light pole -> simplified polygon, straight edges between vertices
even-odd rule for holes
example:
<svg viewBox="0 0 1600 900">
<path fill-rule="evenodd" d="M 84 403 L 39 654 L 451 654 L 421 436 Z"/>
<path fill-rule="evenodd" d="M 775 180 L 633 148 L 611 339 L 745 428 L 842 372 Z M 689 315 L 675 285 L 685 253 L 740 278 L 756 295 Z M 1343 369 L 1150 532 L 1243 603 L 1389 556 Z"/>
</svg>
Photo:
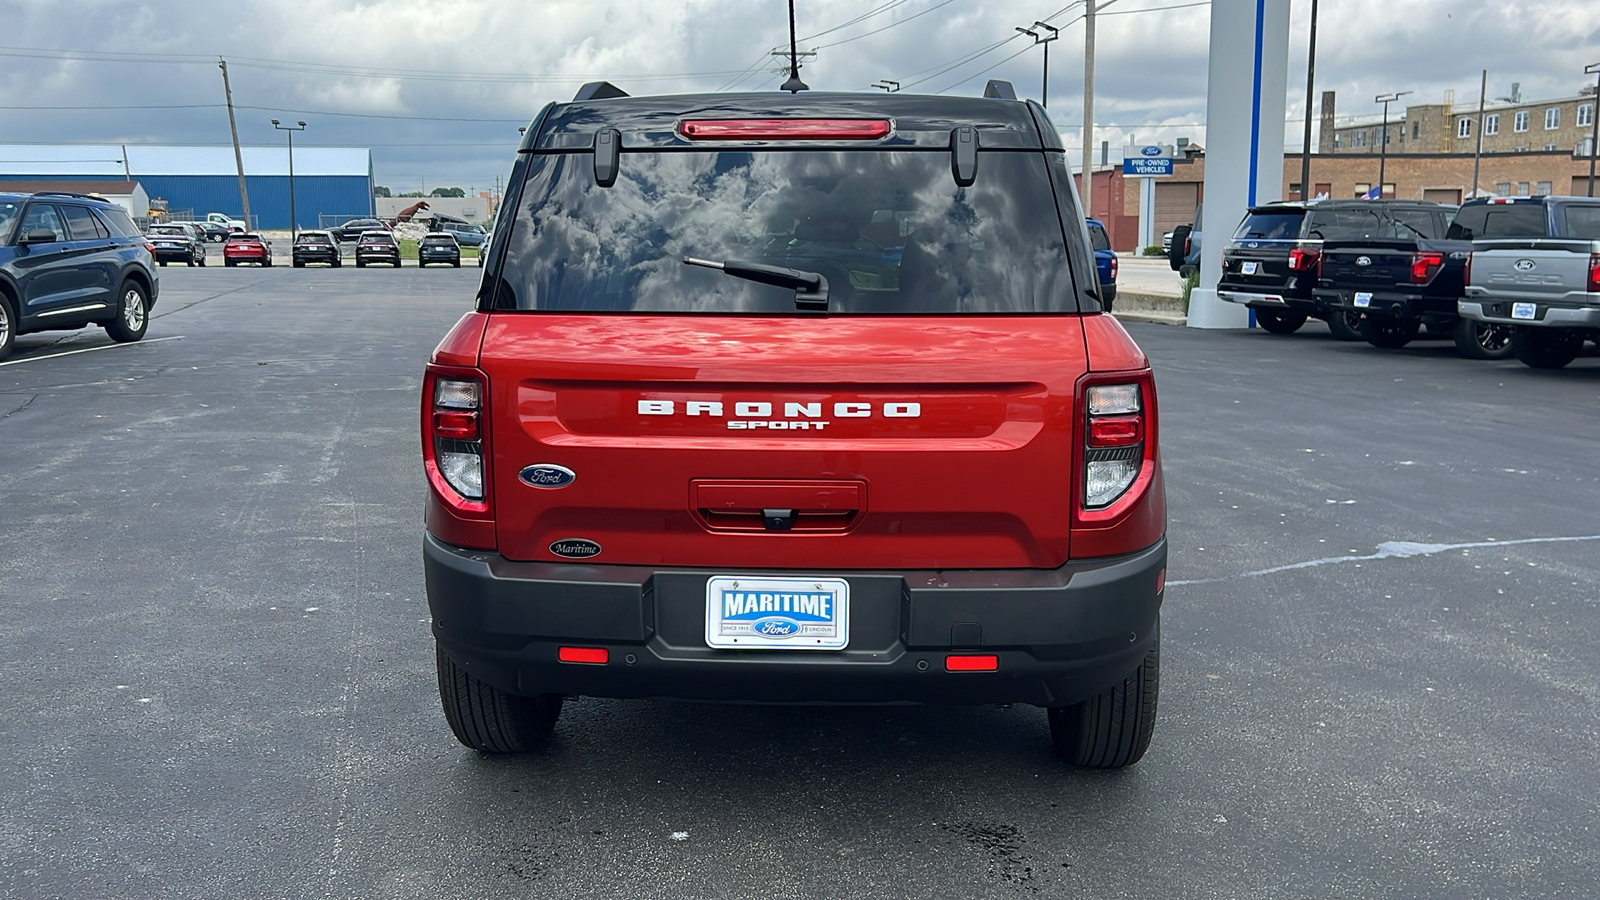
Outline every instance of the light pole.
<svg viewBox="0 0 1600 900">
<path fill-rule="evenodd" d="M 1380 94 L 1374 98 L 1374 103 L 1383 103 L 1383 124 L 1379 139 L 1380 149 L 1380 174 L 1377 187 L 1377 199 L 1383 199 L 1386 159 L 1386 153 L 1388 141 L 1388 109 L 1389 103 L 1397 100 L 1401 97 L 1407 95 L 1413 91 L 1403 91 L 1386 94 Z"/>
<path fill-rule="evenodd" d="M 1592 128 L 1590 161 L 1587 196 L 1595 197 L 1595 185 L 1596 156 L 1600 154 L 1600 63 L 1594 63 L 1585 67 L 1585 74 L 1597 74 L 1597 87 L 1591 115 Z"/>
<path fill-rule="evenodd" d="M 1301 185 L 1300 200 L 1309 201 L 1313 196 L 1310 179 L 1311 151 L 1310 145 L 1312 125 L 1312 106 L 1314 98 L 1314 81 L 1318 8 L 1318 0 L 1312 0 L 1310 9 L 1305 118 L 1303 125 L 1303 145 L 1301 167 Z"/>
<path fill-rule="evenodd" d="M 306 127 L 306 122 L 300 121 L 294 126 L 281 125 L 278 119 L 272 119 L 271 124 L 278 130 L 287 132 L 288 141 L 289 177 L 289 192 L 291 223 L 291 239 L 297 234 L 297 223 L 295 203 L 294 176 L 292 138 L 293 133 L 297 131 L 304 131 Z"/>
<path fill-rule="evenodd" d="M 1048 108 L 1048 69 L 1049 43 L 1059 38 L 1059 29 L 1042 21 L 1035 21 L 1032 28 L 1016 27 L 1015 31 L 1033 38 L 1035 45 L 1044 44 L 1041 92 L 1041 106 Z M 1042 35 L 1033 29 L 1044 29 L 1049 35 Z"/>
</svg>

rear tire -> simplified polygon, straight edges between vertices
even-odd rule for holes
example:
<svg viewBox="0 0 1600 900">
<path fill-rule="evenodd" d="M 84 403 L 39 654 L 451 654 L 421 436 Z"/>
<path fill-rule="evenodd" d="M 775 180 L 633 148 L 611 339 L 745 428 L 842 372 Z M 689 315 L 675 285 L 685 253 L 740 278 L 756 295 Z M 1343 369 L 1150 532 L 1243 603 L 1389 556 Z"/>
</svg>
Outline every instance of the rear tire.
<svg viewBox="0 0 1600 900">
<path fill-rule="evenodd" d="M 1089 768 L 1116 769 L 1131 765 L 1143 757 L 1151 741 L 1157 708 L 1159 681 L 1159 629 L 1155 641 L 1137 671 L 1100 694 L 1072 706 L 1048 708 L 1047 712 L 1053 744 L 1057 755 L 1072 765 Z"/>
<path fill-rule="evenodd" d="M 358 258 L 355 262 L 355 266 L 359 268 L 365 267 L 365 261 Z"/>
<path fill-rule="evenodd" d="M 1363 336 L 1360 329 L 1360 313 L 1335 309 L 1331 312 L 1326 320 L 1330 331 L 1336 339 L 1343 341 L 1353 341 L 1362 340 Z"/>
<path fill-rule="evenodd" d="M 4 360 L 11 354 L 18 327 L 18 321 L 13 302 L 5 293 L 0 292 L 0 360 Z"/>
<path fill-rule="evenodd" d="M 1462 357 L 1471 359 L 1494 360 L 1509 358 L 1512 354 L 1511 337 L 1513 329 L 1509 326 L 1476 321 L 1462 317 L 1456 320 L 1452 335 L 1457 350 Z"/>
<path fill-rule="evenodd" d="M 1368 314 L 1361 322 L 1361 336 L 1371 345 L 1384 349 L 1400 349 L 1416 338 L 1422 326 L 1419 319 L 1399 319 Z"/>
<path fill-rule="evenodd" d="M 113 319 L 105 323 L 104 327 L 110 337 L 115 341 L 121 343 L 128 343 L 140 340 L 146 332 L 149 319 L 148 315 L 149 303 L 145 289 L 135 282 L 130 280 L 123 282 L 118 291 L 118 301 Z"/>
<path fill-rule="evenodd" d="M 1572 362 L 1582 349 L 1583 341 L 1582 333 L 1574 329 L 1537 327 L 1513 327 L 1510 346 L 1515 357 L 1527 366 L 1542 369 L 1560 369 Z"/>
<path fill-rule="evenodd" d="M 234 267 L 236 264 L 236 260 L 232 259 L 225 259 L 224 261 L 225 267 Z"/>
<path fill-rule="evenodd" d="M 1281 312 L 1255 309 L 1257 323 L 1266 331 L 1273 334 L 1289 334 L 1294 332 L 1304 325 L 1308 318 L 1305 314 Z"/>
<path fill-rule="evenodd" d="M 455 663 L 444 650 L 435 645 L 439 689 L 444 712 L 453 734 L 465 746 L 486 753 L 523 753 L 547 743 L 564 704 L 560 695 L 525 696 L 507 693 L 479 680 Z"/>
</svg>

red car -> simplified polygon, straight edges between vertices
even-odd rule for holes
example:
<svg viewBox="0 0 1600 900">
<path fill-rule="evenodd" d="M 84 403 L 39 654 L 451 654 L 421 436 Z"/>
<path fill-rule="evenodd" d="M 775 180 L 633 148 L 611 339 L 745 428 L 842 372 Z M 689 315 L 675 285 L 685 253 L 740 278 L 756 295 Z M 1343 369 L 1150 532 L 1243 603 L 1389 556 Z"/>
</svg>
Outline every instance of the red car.
<svg viewBox="0 0 1600 900">
<path fill-rule="evenodd" d="M 225 266 L 231 267 L 246 262 L 255 263 L 265 267 L 272 266 L 271 243 L 258 234 L 254 233 L 238 233 L 230 236 L 224 244 L 223 253 Z"/>
<path fill-rule="evenodd" d="M 1058 132 L 1038 105 L 1007 99 L 852 94 L 631 98 L 609 85 L 548 109 L 530 127 L 511 176 L 502 231 L 476 303 L 436 348 L 423 383 L 421 422 L 427 487 L 424 562 L 444 712 L 458 740 L 484 752 L 525 751 L 550 735 L 566 696 L 792 703 L 1030 704 L 1045 709 L 1058 754 L 1075 765 L 1117 769 L 1141 758 L 1153 735 L 1167 548 L 1155 385 L 1146 355 L 1102 308 L 1094 260 Z"/>
</svg>

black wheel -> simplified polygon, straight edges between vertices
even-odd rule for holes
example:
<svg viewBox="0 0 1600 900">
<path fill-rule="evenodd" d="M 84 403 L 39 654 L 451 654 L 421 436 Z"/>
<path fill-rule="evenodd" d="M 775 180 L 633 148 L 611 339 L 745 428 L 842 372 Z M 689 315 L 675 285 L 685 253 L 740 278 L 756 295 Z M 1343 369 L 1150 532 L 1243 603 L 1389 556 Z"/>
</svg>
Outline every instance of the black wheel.
<svg viewBox="0 0 1600 900">
<path fill-rule="evenodd" d="M 1333 310 L 1328 317 L 1327 321 L 1330 331 L 1336 339 L 1346 341 L 1354 341 L 1363 339 L 1360 327 L 1361 318 L 1359 313 L 1351 311 Z"/>
<path fill-rule="evenodd" d="M 104 324 L 106 332 L 113 340 L 120 343 L 134 342 L 140 340 L 146 332 L 148 325 L 148 301 L 145 289 L 135 281 L 124 281 L 118 291 L 115 317 Z"/>
<path fill-rule="evenodd" d="M 366 265 L 365 261 L 359 258 L 357 258 L 355 262 L 356 267 L 360 268 Z"/>
<path fill-rule="evenodd" d="M 198 260 L 197 266 L 202 267 L 207 267 L 207 258 L 205 255 L 201 255 Z"/>
<path fill-rule="evenodd" d="M 461 262 L 459 258 L 455 259 L 452 264 L 455 268 L 461 268 Z"/>
<path fill-rule="evenodd" d="M 1513 327 L 1510 346 L 1517 359 L 1530 367 L 1544 369 L 1560 369 L 1572 362 L 1582 349 L 1583 340 L 1582 333 L 1574 329 L 1539 327 Z"/>
<path fill-rule="evenodd" d="M 234 267 L 236 264 L 236 260 L 224 258 L 225 267 Z"/>
<path fill-rule="evenodd" d="M 1257 323 L 1266 331 L 1273 334 L 1289 334 L 1295 332 L 1306 322 L 1308 317 L 1304 314 L 1273 311 L 1272 310 L 1255 310 Z"/>
<path fill-rule="evenodd" d="M 1451 334 L 1459 354 L 1465 358 L 1491 360 L 1508 358 L 1512 355 L 1511 338 L 1513 328 L 1509 326 L 1471 320 L 1463 317 L 1456 320 Z"/>
<path fill-rule="evenodd" d="M 1391 317 L 1370 314 L 1361 321 L 1361 336 L 1373 346 L 1385 349 L 1395 349 L 1402 348 L 1416 338 L 1422 326 L 1419 319 L 1398 319 Z"/>
<path fill-rule="evenodd" d="M 4 293 L 0 291 L 0 360 L 7 358 L 12 351 L 18 325 L 17 318 L 12 300 Z"/>
<path fill-rule="evenodd" d="M 273 263 L 270 257 L 262 259 L 261 265 L 264 267 L 272 267 Z"/>
<path fill-rule="evenodd" d="M 1047 711 L 1052 740 L 1057 754 L 1071 765 L 1089 768 L 1114 769 L 1130 765 L 1141 759 L 1150 744 L 1156 715 L 1159 683 L 1159 631 L 1155 642 L 1139 667 L 1132 675 L 1098 695 L 1072 706 L 1051 707 Z"/>
<path fill-rule="evenodd" d="M 188 267 L 195 267 L 197 264 L 195 257 L 191 255 L 187 262 Z"/>
<path fill-rule="evenodd" d="M 436 655 L 439 690 L 445 715 L 455 737 L 467 747 L 486 753 L 519 753 L 534 749 L 548 741 L 561 711 L 564 699 L 558 695 L 526 696 L 507 693 L 479 680 L 455 664 L 444 651 L 436 646 Z"/>
<path fill-rule="evenodd" d="M 305 260 L 292 260 L 292 266 L 296 268 L 303 268 L 305 265 Z"/>
<path fill-rule="evenodd" d="M 158 265 L 161 267 L 165 267 L 169 264 L 166 260 L 158 260 Z"/>
</svg>

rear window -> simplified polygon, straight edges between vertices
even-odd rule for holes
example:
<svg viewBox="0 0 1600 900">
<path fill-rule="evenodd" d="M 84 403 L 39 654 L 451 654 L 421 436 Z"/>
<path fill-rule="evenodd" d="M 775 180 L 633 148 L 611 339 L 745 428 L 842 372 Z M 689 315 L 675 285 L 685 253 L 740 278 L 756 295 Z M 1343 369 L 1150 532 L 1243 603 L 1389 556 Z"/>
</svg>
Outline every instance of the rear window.
<svg viewBox="0 0 1600 900">
<path fill-rule="evenodd" d="M 127 212 L 120 207 L 100 207 L 97 211 L 102 218 L 109 226 L 111 231 L 115 232 L 125 237 L 136 237 L 140 235 L 140 231 Z"/>
<path fill-rule="evenodd" d="M 1111 251 L 1111 246 L 1106 231 L 1100 223 L 1087 223 L 1087 227 L 1092 249 L 1098 251 Z"/>
<path fill-rule="evenodd" d="M 1294 209 L 1281 211 L 1249 212 L 1234 235 L 1235 239 L 1295 240 L 1299 238 L 1300 225 L 1304 215 L 1303 210 Z"/>
<path fill-rule="evenodd" d="M 1318 209 L 1311 212 L 1306 227 L 1306 238 L 1329 241 L 1336 240 L 1386 239 L 1394 237 L 1396 230 L 1391 220 L 1374 209 L 1362 208 Z M 1413 237 L 1407 229 L 1398 229 Z"/>
<path fill-rule="evenodd" d="M 1046 158 L 1038 153 L 981 152 L 974 185 L 957 187 L 948 151 L 696 150 L 622 153 L 619 178 L 610 189 L 596 185 L 592 154 L 537 154 L 530 161 L 493 304 L 499 309 L 612 312 L 793 314 L 795 290 L 759 283 L 683 263 L 684 257 L 767 264 L 822 274 L 828 282 L 831 314 L 1004 313 L 1076 312 L 1078 308 Z"/>
<path fill-rule="evenodd" d="M 1567 236 L 1574 238 L 1589 240 L 1600 240 L 1600 206 L 1579 206 L 1574 205 L 1565 207 L 1566 228 Z"/>
<path fill-rule="evenodd" d="M 296 242 L 305 245 L 311 245 L 316 244 L 325 245 L 331 242 L 329 237 L 322 234 L 311 234 L 307 235 L 301 235 Z"/>
<path fill-rule="evenodd" d="M 1471 240 L 1491 238 L 1546 237 L 1548 226 L 1546 208 L 1541 202 L 1499 204 L 1491 203 L 1465 206 L 1458 211 L 1447 233 L 1448 239 Z"/>
</svg>

